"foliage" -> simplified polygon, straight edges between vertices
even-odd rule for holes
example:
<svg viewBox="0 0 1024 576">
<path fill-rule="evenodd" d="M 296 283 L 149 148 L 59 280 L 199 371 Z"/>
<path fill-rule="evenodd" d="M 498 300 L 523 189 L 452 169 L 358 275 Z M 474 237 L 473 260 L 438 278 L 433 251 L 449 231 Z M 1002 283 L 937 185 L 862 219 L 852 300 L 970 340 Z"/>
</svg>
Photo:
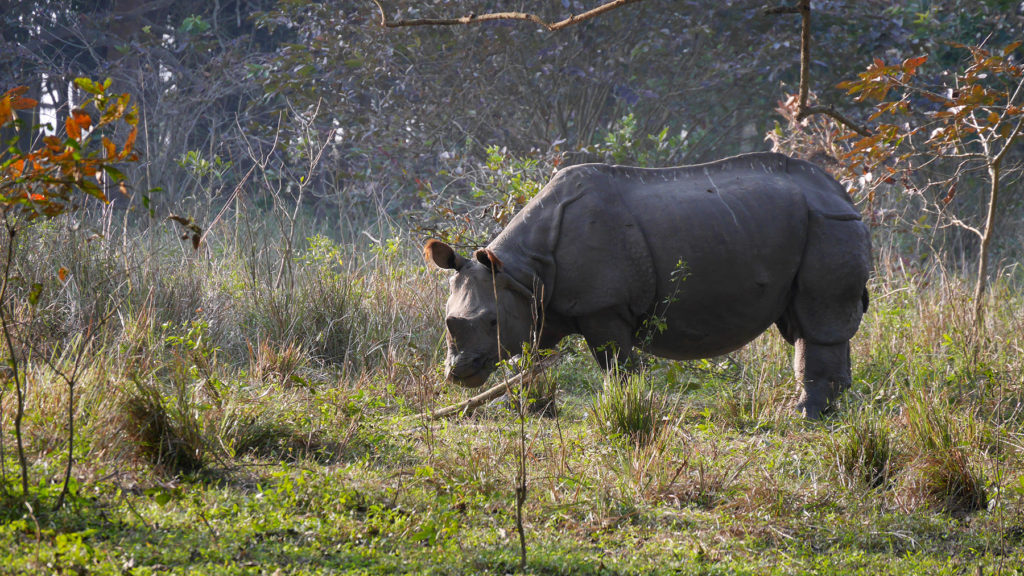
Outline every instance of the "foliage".
<svg viewBox="0 0 1024 576">
<path fill-rule="evenodd" d="M 0 208 L 5 216 L 22 217 L 30 220 L 40 216 L 51 218 L 82 206 L 79 194 L 83 193 L 103 202 L 109 202 L 107 191 L 117 184 L 122 192 L 126 190 L 124 176 L 116 165 L 138 160 L 133 150 L 137 132 L 138 115 L 134 106 L 129 107 L 130 96 L 126 94 L 114 95 L 106 94 L 111 82 L 96 83 L 86 78 L 76 79 L 76 85 L 91 96 L 81 107 L 73 109 L 62 125 L 67 138 L 47 135 L 43 140 L 44 146 L 26 153 L 19 152 L 10 144 L 0 155 Z M 15 120 L 14 111 L 35 108 L 39 102 L 24 96 L 29 88 L 19 87 L 7 91 L 0 99 L 0 128 Z M 129 129 L 120 150 L 107 134 L 122 121 Z M 87 111 L 90 107 L 94 109 L 95 117 Z M 23 126 L 21 130 L 33 130 L 31 126 Z"/>
<path fill-rule="evenodd" d="M 43 147 L 24 152 L 15 147 L 19 136 L 36 131 L 36 126 L 26 125 L 16 112 L 35 109 L 39 102 L 24 96 L 28 87 L 13 88 L 0 97 L 0 130 L 12 123 L 20 132 L 0 154 L 0 211 L 7 234 L 7 246 L 0 289 L 0 321 L 7 369 L 4 388 L 12 381 L 16 399 L 14 428 L 21 481 L 21 503 L 27 505 L 30 490 L 28 466 L 23 441 L 23 426 L 27 381 L 25 377 L 26 365 L 36 350 L 36 343 L 19 322 L 11 272 L 14 265 L 19 232 L 37 218 L 50 219 L 78 210 L 87 198 L 92 197 L 105 203 L 109 201 L 104 188 L 112 188 L 114 179 L 123 193 L 126 189 L 125 177 L 115 165 L 138 160 L 132 149 L 136 138 L 138 117 L 134 106 L 129 107 L 130 95 L 106 94 L 111 82 L 98 83 L 86 78 L 75 79 L 75 85 L 90 95 L 81 108 L 72 109 L 63 124 L 65 139 L 52 135 L 43 137 Z M 69 404 L 73 405 L 75 383 L 81 359 L 88 348 L 93 331 L 91 326 L 78 336 L 76 361 L 70 372 L 56 371 L 68 388 Z M 69 408 L 67 423 L 67 457 L 63 487 L 55 505 L 62 507 L 71 485 L 71 471 L 74 458 L 74 413 Z M 28 306 L 31 310 L 38 304 L 43 285 L 37 282 L 29 287 L 27 295 Z M 106 133 L 122 123 L 128 130 L 120 149 Z M 56 273 L 62 283 L 67 279 L 68 270 L 62 266 Z M 102 323 L 105 319 L 93 318 L 90 323 Z M 0 419 L 5 412 L 0 403 Z M 96 118 L 89 111 L 93 107 Z"/>
<path fill-rule="evenodd" d="M 945 401 L 911 393 L 908 399 L 906 417 L 910 434 L 919 451 L 919 479 L 914 487 L 929 504 L 948 512 L 963 514 L 985 509 L 989 500 L 986 478 L 981 470 L 972 463 L 970 455 L 977 433 L 977 424 L 971 413 L 954 415 Z"/>
<path fill-rule="evenodd" d="M 865 411 L 850 414 L 848 424 L 839 433 L 835 445 L 837 463 L 845 479 L 855 486 L 862 486 L 870 488 L 887 488 L 899 470 L 896 436 L 887 421 L 882 416 Z"/>
</svg>

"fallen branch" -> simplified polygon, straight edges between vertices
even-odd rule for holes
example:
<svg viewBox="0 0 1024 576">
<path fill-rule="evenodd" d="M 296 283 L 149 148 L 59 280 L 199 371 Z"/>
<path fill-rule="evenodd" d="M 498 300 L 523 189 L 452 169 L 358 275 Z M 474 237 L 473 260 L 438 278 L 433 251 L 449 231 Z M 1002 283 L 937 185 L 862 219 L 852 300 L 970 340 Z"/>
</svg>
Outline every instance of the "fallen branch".
<svg viewBox="0 0 1024 576">
<path fill-rule="evenodd" d="M 474 410 L 484 404 L 499 397 L 503 394 L 510 391 L 515 387 L 522 385 L 524 381 L 536 376 L 540 373 L 557 363 L 561 358 L 561 353 L 556 353 L 540 358 L 533 367 L 510 378 L 477 395 L 456 404 L 428 412 L 423 412 L 409 418 L 412 419 L 429 419 L 434 420 L 455 415 L 464 417 L 471 415 Z"/>
<path fill-rule="evenodd" d="M 559 30 L 623 6 L 641 1 L 642 0 L 613 0 L 595 8 L 577 15 L 572 15 L 558 22 L 548 22 L 536 14 L 519 12 L 510 12 L 488 13 L 479 15 L 472 13 L 460 18 L 433 18 L 411 19 L 388 20 L 384 9 L 379 0 L 373 0 L 380 12 L 380 26 L 387 28 L 391 28 L 415 26 L 439 26 L 476 24 L 488 21 L 507 20 L 516 20 L 533 22 L 549 31 Z"/>
</svg>

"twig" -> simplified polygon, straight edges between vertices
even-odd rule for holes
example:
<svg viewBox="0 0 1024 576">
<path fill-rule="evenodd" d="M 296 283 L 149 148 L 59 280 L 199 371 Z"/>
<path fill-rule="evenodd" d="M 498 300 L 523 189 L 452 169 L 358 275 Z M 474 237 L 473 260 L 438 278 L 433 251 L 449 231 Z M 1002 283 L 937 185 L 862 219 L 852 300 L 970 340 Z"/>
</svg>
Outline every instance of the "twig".
<svg viewBox="0 0 1024 576">
<path fill-rule="evenodd" d="M 801 17 L 801 39 L 800 62 L 799 97 L 796 119 L 801 120 L 813 115 L 821 114 L 829 117 L 864 137 L 870 136 L 871 132 L 866 128 L 856 123 L 830 106 L 811 106 L 808 102 L 809 98 L 810 70 L 811 15 L 810 0 L 799 0 L 796 6 L 784 6 L 765 9 L 763 13 L 767 15 L 794 14 L 799 13 Z"/>
<path fill-rule="evenodd" d="M 862 136 L 867 137 L 871 135 L 870 131 L 862 126 L 854 122 L 847 117 L 836 110 L 831 105 L 825 106 L 807 106 L 801 103 L 797 115 L 797 119 L 801 120 L 812 115 L 820 114 L 825 115 L 848 127 L 855 132 Z"/>
<path fill-rule="evenodd" d="M 513 386 L 521 385 L 524 379 L 531 377 L 555 364 L 561 357 L 561 352 L 544 357 L 537 361 L 532 369 L 522 372 L 482 393 L 472 397 L 462 402 L 429 412 L 424 412 L 408 418 L 413 419 L 429 419 L 434 420 L 455 415 L 464 416 L 471 415 L 476 408 L 504 394 Z"/>
<path fill-rule="evenodd" d="M 384 9 L 379 0 L 373 0 L 380 12 L 380 26 L 387 28 L 418 26 L 442 26 L 475 24 L 488 21 L 509 20 L 530 21 L 550 31 L 557 31 L 623 6 L 641 1 L 642 0 L 613 0 L 581 14 L 574 15 L 557 22 L 548 22 L 536 14 L 520 12 L 506 12 L 488 13 L 479 15 L 472 13 L 460 18 L 429 18 L 388 20 Z"/>
</svg>

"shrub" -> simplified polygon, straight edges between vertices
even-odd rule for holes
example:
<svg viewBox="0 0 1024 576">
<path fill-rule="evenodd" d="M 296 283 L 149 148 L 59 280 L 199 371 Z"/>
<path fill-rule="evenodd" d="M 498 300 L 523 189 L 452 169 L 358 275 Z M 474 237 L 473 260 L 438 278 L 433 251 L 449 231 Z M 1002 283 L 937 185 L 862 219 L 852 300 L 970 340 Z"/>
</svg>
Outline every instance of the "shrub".
<svg viewBox="0 0 1024 576">
<path fill-rule="evenodd" d="M 964 514 L 986 509 L 988 501 L 985 478 L 983 472 L 972 464 L 968 449 L 978 437 L 977 427 L 972 414 L 953 415 L 949 404 L 943 397 L 931 398 L 923 391 L 917 391 L 908 398 L 905 414 L 909 434 L 919 451 L 918 479 L 912 485 L 912 490 L 929 505 L 949 513 Z"/>
</svg>

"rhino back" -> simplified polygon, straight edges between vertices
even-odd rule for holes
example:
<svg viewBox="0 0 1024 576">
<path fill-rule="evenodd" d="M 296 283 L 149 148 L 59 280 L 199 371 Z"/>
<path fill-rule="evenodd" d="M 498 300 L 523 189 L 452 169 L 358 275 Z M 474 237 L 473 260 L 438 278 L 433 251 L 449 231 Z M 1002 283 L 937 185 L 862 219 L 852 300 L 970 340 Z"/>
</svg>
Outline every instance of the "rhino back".
<svg viewBox="0 0 1024 576">
<path fill-rule="evenodd" d="M 745 344 L 769 327 L 784 312 L 804 252 L 810 211 L 841 220 L 860 218 L 857 211 L 837 182 L 815 166 L 780 155 L 759 153 L 739 156 L 707 164 L 665 169 L 642 169 L 598 164 L 574 166 L 560 171 L 537 196 L 489 246 L 523 276 L 531 274 L 543 280 L 545 308 L 550 318 L 569 321 L 614 309 L 619 317 L 628 318 L 639 332 L 651 324 L 664 327 L 641 337 L 640 345 L 656 355 L 682 359 L 706 357 L 726 353 Z"/>
</svg>

